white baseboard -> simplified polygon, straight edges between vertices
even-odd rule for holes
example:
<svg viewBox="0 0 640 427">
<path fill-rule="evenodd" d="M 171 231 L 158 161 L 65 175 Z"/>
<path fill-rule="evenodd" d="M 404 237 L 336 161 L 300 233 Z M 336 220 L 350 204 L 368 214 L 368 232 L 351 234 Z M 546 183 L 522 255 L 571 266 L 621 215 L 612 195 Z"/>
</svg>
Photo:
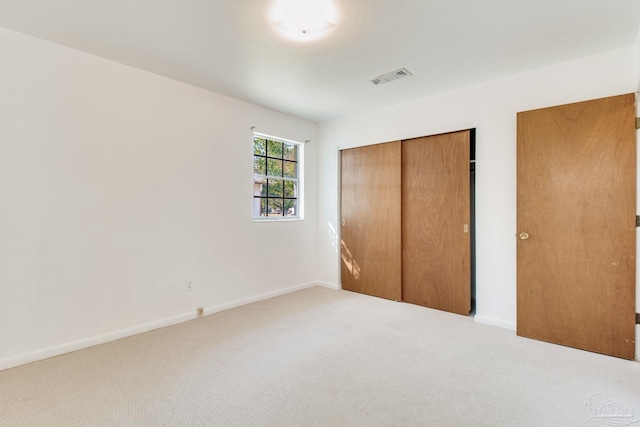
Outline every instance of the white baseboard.
<svg viewBox="0 0 640 427">
<path fill-rule="evenodd" d="M 636 325 L 636 330 L 635 328 L 636 334 L 636 355 L 635 360 L 640 362 L 640 325 Z"/>
<path fill-rule="evenodd" d="M 190 313 L 171 317 L 154 322 L 148 323 L 125 329 L 101 335 L 56 346 L 30 353 L 6 359 L 0 360 L 0 371 L 45 359 L 80 350 L 113 341 L 123 338 L 190 320 L 197 317 L 195 313 Z"/>
<path fill-rule="evenodd" d="M 483 324 L 499 327 L 515 331 L 516 329 L 516 322 L 503 321 L 505 320 L 479 315 L 474 315 L 474 321 Z"/>
<path fill-rule="evenodd" d="M 279 296 L 305 289 L 306 289 L 319 285 L 315 282 L 314 282 L 304 284 L 278 290 L 243 299 L 211 307 L 205 307 L 203 313 L 204 315 L 208 315 L 231 309 L 245 305 L 269 299 Z"/>
<path fill-rule="evenodd" d="M 317 285 L 320 286 L 331 289 L 336 290 L 342 290 L 342 288 L 340 284 L 336 284 L 325 282 L 317 282 Z"/>
<path fill-rule="evenodd" d="M 197 318 L 195 312 L 187 313 L 113 332 L 48 348 L 30 353 L 0 360 L 0 371 L 80 350 L 157 329 L 188 321 Z M 313 287 L 318 285 L 325 286 L 316 282 L 313 282 L 282 289 L 267 293 L 204 309 L 204 315 L 208 315 L 286 294 Z"/>
</svg>

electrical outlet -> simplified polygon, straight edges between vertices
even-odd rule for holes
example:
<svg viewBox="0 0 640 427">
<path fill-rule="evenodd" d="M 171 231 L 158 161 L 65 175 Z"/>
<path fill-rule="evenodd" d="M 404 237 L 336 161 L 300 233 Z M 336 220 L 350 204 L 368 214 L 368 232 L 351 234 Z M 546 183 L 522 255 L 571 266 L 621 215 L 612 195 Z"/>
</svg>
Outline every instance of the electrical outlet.
<svg viewBox="0 0 640 427">
<path fill-rule="evenodd" d="M 197 315 L 198 316 L 202 316 L 203 314 L 203 308 L 201 307 L 196 309 Z"/>
<path fill-rule="evenodd" d="M 185 287 L 185 291 L 188 292 L 192 291 L 193 289 L 193 280 L 191 279 L 187 279 L 185 283 L 186 283 Z"/>
</svg>

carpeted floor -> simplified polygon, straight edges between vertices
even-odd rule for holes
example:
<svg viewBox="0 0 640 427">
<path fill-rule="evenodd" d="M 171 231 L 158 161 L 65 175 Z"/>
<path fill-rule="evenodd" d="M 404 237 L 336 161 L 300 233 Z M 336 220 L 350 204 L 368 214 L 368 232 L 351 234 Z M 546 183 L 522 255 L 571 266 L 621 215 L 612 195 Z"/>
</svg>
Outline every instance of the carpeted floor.
<svg viewBox="0 0 640 427">
<path fill-rule="evenodd" d="M 615 417 L 595 411 L 611 402 L 618 411 L 617 421 L 640 425 L 640 363 L 632 362 L 517 337 L 513 332 L 476 323 L 470 318 L 347 292 L 316 287 L 122 340 L 10 370 L 0 372 L 0 426 L 494 426 L 599 426 Z"/>
</svg>

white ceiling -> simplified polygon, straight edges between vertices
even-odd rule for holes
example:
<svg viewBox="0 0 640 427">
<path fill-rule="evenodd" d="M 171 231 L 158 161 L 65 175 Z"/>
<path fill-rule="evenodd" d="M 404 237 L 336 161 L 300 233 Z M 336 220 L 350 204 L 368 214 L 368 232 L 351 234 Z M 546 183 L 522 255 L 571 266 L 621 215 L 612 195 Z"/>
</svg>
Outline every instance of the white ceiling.
<svg viewBox="0 0 640 427">
<path fill-rule="evenodd" d="M 315 121 L 322 121 L 526 70 L 634 44 L 640 24 L 640 0 L 334 0 L 339 10 L 338 23 L 323 38 L 314 42 L 295 42 L 282 36 L 269 19 L 273 0 L 0 0 L 0 26 L 18 31 L 283 112 Z M 378 87 L 366 80 L 405 66 L 415 76 Z"/>
</svg>

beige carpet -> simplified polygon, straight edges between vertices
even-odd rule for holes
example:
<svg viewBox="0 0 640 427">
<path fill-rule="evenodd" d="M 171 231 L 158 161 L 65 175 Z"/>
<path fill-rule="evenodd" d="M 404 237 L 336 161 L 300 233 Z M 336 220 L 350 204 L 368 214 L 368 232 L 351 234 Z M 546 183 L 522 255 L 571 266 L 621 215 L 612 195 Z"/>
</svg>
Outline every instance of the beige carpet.
<svg viewBox="0 0 640 427">
<path fill-rule="evenodd" d="M 612 417 L 591 418 L 609 399 L 627 413 L 618 419 L 629 422 L 640 419 L 640 364 L 517 337 L 513 332 L 474 323 L 472 319 L 419 307 L 342 291 L 314 288 L 291 294 L 0 373 L 0 426 L 512 426 L 599 426 Z M 591 395 L 591 405 L 584 404 Z"/>
</svg>

